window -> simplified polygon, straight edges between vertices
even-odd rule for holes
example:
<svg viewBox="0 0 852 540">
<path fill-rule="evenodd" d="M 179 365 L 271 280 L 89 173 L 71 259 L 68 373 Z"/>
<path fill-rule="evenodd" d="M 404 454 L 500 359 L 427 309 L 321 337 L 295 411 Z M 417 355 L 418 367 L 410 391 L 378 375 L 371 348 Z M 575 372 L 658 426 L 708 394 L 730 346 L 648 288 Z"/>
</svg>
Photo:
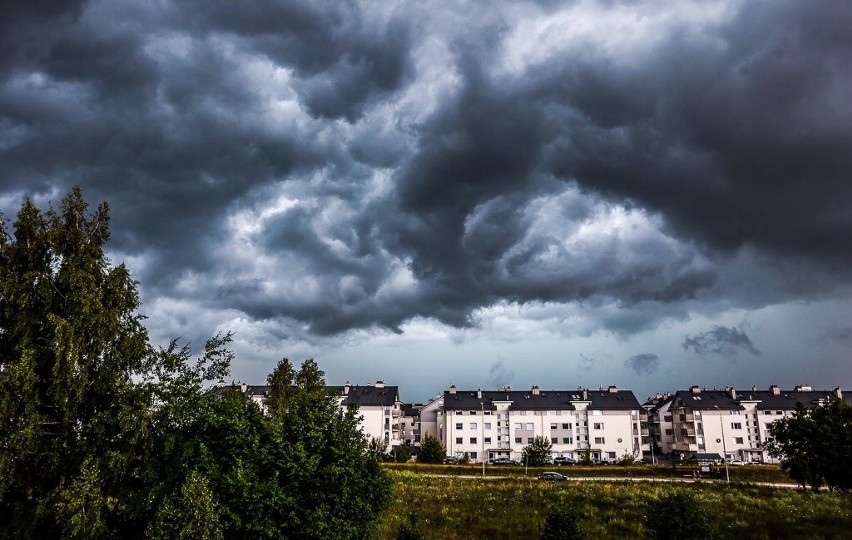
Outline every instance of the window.
<svg viewBox="0 0 852 540">
<path fill-rule="evenodd" d="M 485 422 L 483 425 L 484 430 L 490 430 L 492 429 L 491 425 L 492 426 L 491 422 Z"/>
<path fill-rule="evenodd" d="M 469 455 L 470 458 L 473 459 L 477 459 L 478 454 L 476 453 L 478 452 L 470 452 Z"/>
<path fill-rule="evenodd" d="M 522 429 L 522 424 L 520 423 L 514 423 L 514 429 L 518 430 Z"/>
<path fill-rule="evenodd" d="M 556 423 L 551 423 L 550 425 L 550 429 L 552 430 L 556 430 L 558 424 Z"/>
<path fill-rule="evenodd" d="M 470 444 L 477 444 L 477 438 L 475 437 L 471 437 L 470 440 Z"/>
<path fill-rule="evenodd" d="M 534 430 L 534 424 L 532 423 L 527 423 L 526 425 L 526 429 L 530 431 Z"/>
<path fill-rule="evenodd" d="M 674 430 L 672 429 L 665 429 L 665 434 L 668 435 L 672 435 L 674 434 Z"/>
<path fill-rule="evenodd" d="M 771 428 L 772 424 L 771 422 L 767 422 L 766 424 L 765 422 L 765 429 L 767 429 L 767 430 Z"/>
<path fill-rule="evenodd" d="M 463 429 L 463 424 L 461 423 L 456 423 L 455 425 L 455 429 L 459 430 Z"/>
<path fill-rule="evenodd" d="M 563 444 L 571 444 L 572 442 L 572 437 L 563 437 L 562 440 Z"/>
<path fill-rule="evenodd" d="M 595 437 L 594 439 L 594 443 L 597 444 L 605 444 L 605 438 L 603 437 Z"/>
<path fill-rule="evenodd" d="M 527 444 L 531 444 L 533 441 L 533 437 L 528 437 L 527 440 Z"/>
<path fill-rule="evenodd" d="M 739 422 L 734 422 L 736 423 L 732 423 L 732 429 L 738 430 L 742 429 L 742 424 Z"/>
<path fill-rule="evenodd" d="M 552 437 L 551 440 L 551 444 L 558 444 L 558 437 Z"/>
<path fill-rule="evenodd" d="M 743 437 L 735 437 L 734 439 L 734 443 L 737 444 L 743 444 Z"/>
<path fill-rule="evenodd" d="M 571 428 L 571 423 L 563 423 L 562 425 L 562 429 L 570 430 Z"/>
<path fill-rule="evenodd" d="M 595 422 L 593 425 L 593 429 L 598 430 L 604 429 L 604 424 L 600 422 Z"/>
<path fill-rule="evenodd" d="M 491 442 L 491 437 L 484 437 L 484 444 L 490 444 Z"/>
<path fill-rule="evenodd" d="M 614 452 L 607 452 L 607 458 L 611 460 L 614 460 L 616 457 L 616 453 Z"/>
<path fill-rule="evenodd" d="M 455 440 L 456 444 L 462 444 L 463 442 L 463 438 L 461 437 L 457 437 Z"/>
<path fill-rule="evenodd" d="M 470 430 L 476 430 L 478 426 L 477 423 L 473 422 L 474 423 L 470 423 Z"/>
<path fill-rule="evenodd" d="M 515 443 L 520 443 L 518 444 L 522 443 L 522 438 L 520 437 L 516 437 L 515 439 Z"/>
</svg>

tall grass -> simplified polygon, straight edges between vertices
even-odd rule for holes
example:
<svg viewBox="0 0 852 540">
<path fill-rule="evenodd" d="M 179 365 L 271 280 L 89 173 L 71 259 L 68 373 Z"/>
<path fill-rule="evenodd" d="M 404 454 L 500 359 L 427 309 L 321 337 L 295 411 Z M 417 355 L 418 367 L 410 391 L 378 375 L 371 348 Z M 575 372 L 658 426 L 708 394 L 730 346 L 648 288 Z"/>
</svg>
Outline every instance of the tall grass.
<svg viewBox="0 0 852 540">
<path fill-rule="evenodd" d="M 852 496 L 833 493 L 812 493 L 789 489 L 778 489 L 736 484 L 694 484 L 682 485 L 646 482 L 541 482 L 524 478 L 480 479 L 442 477 L 392 470 L 395 483 L 392 506 L 381 527 L 381 538 L 394 539 L 400 526 L 407 522 L 412 511 L 417 514 L 426 539 L 535 539 L 540 536 L 546 515 L 552 506 L 572 507 L 581 514 L 580 527 L 588 538 L 642 538 L 646 536 L 644 524 L 649 502 L 675 490 L 688 490 L 709 513 L 720 538 L 774 539 L 779 538 L 849 538 L 852 533 Z"/>
</svg>

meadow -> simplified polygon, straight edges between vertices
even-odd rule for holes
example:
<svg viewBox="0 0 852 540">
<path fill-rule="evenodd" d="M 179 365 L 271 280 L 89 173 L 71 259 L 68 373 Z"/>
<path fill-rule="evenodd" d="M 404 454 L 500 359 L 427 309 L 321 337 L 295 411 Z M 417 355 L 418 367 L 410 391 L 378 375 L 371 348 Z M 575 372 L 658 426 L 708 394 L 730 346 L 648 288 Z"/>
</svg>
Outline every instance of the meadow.
<svg viewBox="0 0 852 540">
<path fill-rule="evenodd" d="M 824 492 L 814 493 L 796 489 L 763 487 L 745 483 L 702 482 L 693 484 L 676 484 L 656 481 L 604 481 L 570 480 L 566 482 L 544 482 L 519 475 L 497 478 L 471 478 L 456 476 L 439 476 L 407 467 L 388 467 L 395 483 L 391 508 L 382 521 L 379 538 L 395 539 L 401 525 L 408 522 L 410 513 L 416 513 L 421 530 L 427 539 L 535 539 L 539 537 L 548 511 L 554 506 L 574 508 L 581 516 L 581 528 L 588 538 L 642 538 L 647 535 L 643 525 L 649 502 L 673 490 L 686 490 L 708 511 L 721 538 L 745 537 L 753 539 L 799 538 L 832 539 L 849 538 L 852 530 L 852 495 Z"/>
</svg>

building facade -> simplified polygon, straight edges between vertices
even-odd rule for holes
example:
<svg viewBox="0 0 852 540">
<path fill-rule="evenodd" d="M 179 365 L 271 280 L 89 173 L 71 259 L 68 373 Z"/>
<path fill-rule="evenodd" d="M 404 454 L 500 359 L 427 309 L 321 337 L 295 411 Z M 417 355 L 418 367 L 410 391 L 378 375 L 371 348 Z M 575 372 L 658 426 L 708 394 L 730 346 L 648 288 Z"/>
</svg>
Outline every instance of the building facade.
<svg viewBox="0 0 852 540">
<path fill-rule="evenodd" d="M 748 390 L 738 390 L 733 388 L 707 390 L 696 386 L 675 393 L 669 408 L 671 427 L 673 433 L 672 452 L 687 457 L 697 454 L 725 456 L 727 460 L 738 460 L 755 463 L 771 462 L 765 447 L 771 436 L 768 430 L 774 421 L 791 415 L 799 402 L 807 407 L 820 406 L 832 398 L 844 399 L 840 389 L 815 391 L 810 386 L 797 386 L 792 390 L 784 390 L 773 384 L 766 390 L 758 390 L 755 386 Z"/>
<path fill-rule="evenodd" d="M 462 457 L 466 455 L 475 462 L 500 458 L 521 459 L 523 450 L 536 437 L 544 437 L 552 443 L 552 457 L 563 456 L 578 460 L 587 456 L 595 461 L 615 461 L 626 457 L 641 459 L 648 447 L 643 441 L 643 436 L 648 437 L 648 430 L 641 427 L 646 415 L 631 391 L 620 390 L 613 386 L 596 391 L 587 389 L 542 391 L 536 385 L 528 391 L 512 391 L 509 387 L 493 391 L 471 390 L 461 391 L 452 386 L 443 395 L 441 407 L 435 407 L 437 430 L 449 456 Z"/>
</svg>

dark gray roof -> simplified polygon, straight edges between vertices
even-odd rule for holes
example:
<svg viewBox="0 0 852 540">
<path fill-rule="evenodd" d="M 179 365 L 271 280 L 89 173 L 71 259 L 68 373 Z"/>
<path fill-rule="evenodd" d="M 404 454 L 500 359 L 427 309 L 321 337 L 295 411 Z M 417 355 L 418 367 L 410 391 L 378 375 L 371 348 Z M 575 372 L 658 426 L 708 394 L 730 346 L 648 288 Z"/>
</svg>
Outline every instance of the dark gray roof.
<svg viewBox="0 0 852 540">
<path fill-rule="evenodd" d="M 723 410 L 744 410 L 743 402 L 756 402 L 757 410 L 790 410 L 795 408 L 797 403 L 810 407 L 825 401 L 830 398 L 835 396 L 835 392 L 831 390 L 814 391 L 810 390 L 779 390 L 778 395 L 768 389 L 764 390 L 749 389 L 745 390 L 734 390 L 735 397 L 731 395 L 731 390 L 717 390 L 702 390 L 696 393 L 689 390 L 681 390 L 675 393 L 675 406 L 683 405 L 694 410 L 709 410 L 717 407 Z M 849 396 L 844 396 L 844 401 L 851 402 Z"/>
<path fill-rule="evenodd" d="M 329 395 L 342 396 L 344 404 L 355 403 L 361 406 L 393 406 L 398 400 L 399 393 L 398 386 L 389 386 L 377 387 L 373 385 L 350 385 L 346 386 L 326 386 Z"/>
<path fill-rule="evenodd" d="M 234 383 L 230 385 L 216 386 L 211 389 L 212 392 L 220 396 L 229 391 L 236 391 L 242 393 L 246 398 L 250 398 L 254 396 L 266 396 L 269 387 L 266 385 L 244 385 L 246 390 L 242 390 L 243 385 Z"/>
<path fill-rule="evenodd" d="M 632 391 L 622 390 L 611 391 L 605 389 L 601 391 L 595 390 L 586 390 L 585 397 L 582 390 L 541 390 L 537 395 L 530 390 L 524 391 L 481 391 L 481 398 L 476 390 L 456 390 L 455 394 L 448 391 L 444 391 L 444 410 L 480 410 L 484 404 L 484 410 L 496 410 L 495 401 L 512 401 L 509 410 L 575 410 L 572 401 L 591 401 L 589 408 L 597 410 L 639 409 L 640 406 Z"/>
</svg>

